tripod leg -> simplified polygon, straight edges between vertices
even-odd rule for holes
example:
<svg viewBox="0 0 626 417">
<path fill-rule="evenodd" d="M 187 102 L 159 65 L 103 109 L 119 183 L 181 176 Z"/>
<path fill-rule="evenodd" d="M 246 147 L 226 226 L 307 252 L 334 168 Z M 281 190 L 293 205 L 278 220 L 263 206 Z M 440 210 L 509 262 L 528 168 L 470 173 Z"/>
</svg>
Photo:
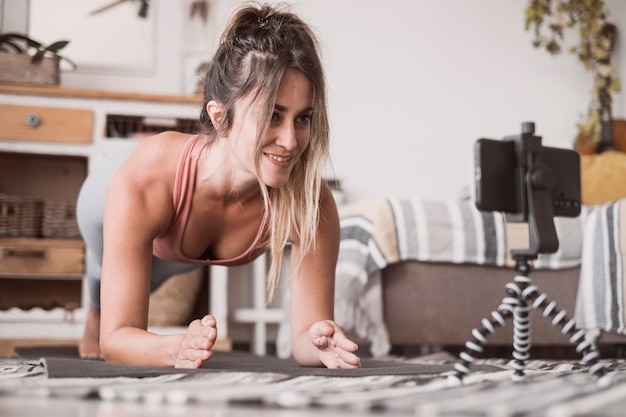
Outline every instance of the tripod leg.
<svg viewBox="0 0 626 417">
<path fill-rule="evenodd" d="M 513 350 L 512 355 L 514 359 L 511 366 L 514 370 L 512 377 L 513 381 L 517 382 L 525 379 L 525 375 L 526 361 L 530 358 L 531 340 L 531 330 L 530 307 L 524 294 L 524 290 L 531 280 L 525 275 L 519 275 L 515 277 L 515 284 L 507 284 L 507 290 L 516 296 L 519 302 L 513 309 Z"/>
<path fill-rule="evenodd" d="M 475 354 L 483 353 L 483 347 L 489 334 L 495 333 L 495 326 L 501 326 L 505 325 L 505 320 L 512 317 L 514 326 L 513 355 L 514 361 L 512 365 L 514 372 L 512 379 L 517 382 L 525 378 L 524 370 L 530 355 L 531 339 L 530 307 L 523 295 L 526 287 L 530 282 L 530 278 L 526 275 L 517 275 L 512 283 L 506 283 L 505 290 L 508 296 L 503 299 L 497 311 L 491 313 L 491 320 L 483 319 L 481 328 L 472 330 L 473 340 L 466 342 L 466 350 L 460 354 L 460 361 L 455 364 L 455 374 L 448 377 L 448 385 L 453 386 L 461 385 L 463 379 L 469 372 L 469 365 L 476 360 Z"/>
<path fill-rule="evenodd" d="M 569 342 L 576 345 L 576 352 L 582 355 L 581 364 L 589 366 L 589 374 L 596 377 L 600 381 L 605 374 L 605 366 L 599 361 L 600 355 L 593 340 L 585 340 L 585 331 L 577 328 L 574 319 L 568 319 L 566 311 L 558 308 L 555 301 L 550 301 L 545 293 L 540 293 L 536 286 L 532 285 L 525 289 L 524 296 L 531 300 L 533 308 L 541 310 L 543 317 L 552 319 L 551 322 L 552 325 L 561 327 L 561 333 L 569 336 Z"/>
<path fill-rule="evenodd" d="M 481 321 L 481 327 L 472 329 L 472 334 L 473 338 L 465 343 L 465 350 L 459 354 L 460 360 L 454 365 L 455 373 L 448 377 L 448 386 L 458 386 L 462 385 L 464 377 L 470 372 L 469 367 L 483 351 L 484 344 L 486 344 L 488 336 L 495 333 L 497 327 L 501 327 L 505 325 L 507 319 L 512 317 L 514 308 L 519 302 L 518 298 L 506 297 L 505 296 L 497 310 L 491 312 L 491 319 L 483 318 Z"/>
</svg>

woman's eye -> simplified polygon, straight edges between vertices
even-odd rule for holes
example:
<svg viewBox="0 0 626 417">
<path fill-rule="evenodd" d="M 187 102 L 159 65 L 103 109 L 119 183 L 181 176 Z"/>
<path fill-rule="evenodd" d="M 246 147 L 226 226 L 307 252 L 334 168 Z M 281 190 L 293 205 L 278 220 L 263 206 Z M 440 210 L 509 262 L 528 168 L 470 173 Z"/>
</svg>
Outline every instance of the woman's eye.
<svg viewBox="0 0 626 417">
<path fill-rule="evenodd" d="M 310 115 L 302 115 L 297 118 L 297 122 L 303 124 L 307 124 L 311 122 L 312 116 Z"/>
<path fill-rule="evenodd" d="M 279 120 L 279 115 L 277 113 L 273 113 L 271 117 L 271 122 L 275 122 Z"/>
</svg>

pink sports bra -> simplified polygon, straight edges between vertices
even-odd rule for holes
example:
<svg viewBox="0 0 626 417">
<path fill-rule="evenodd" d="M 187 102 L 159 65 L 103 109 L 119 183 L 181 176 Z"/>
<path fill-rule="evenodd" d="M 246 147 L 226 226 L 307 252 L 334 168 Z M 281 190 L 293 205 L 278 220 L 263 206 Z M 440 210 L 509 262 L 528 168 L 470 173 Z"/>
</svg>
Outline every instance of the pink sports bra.
<svg viewBox="0 0 626 417">
<path fill-rule="evenodd" d="M 153 241 L 153 255 L 167 261 L 213 265 L 234 266 L 249 263 L 265 251 L 256 247 L 266 231 L 268 221 L 268 213 L 264 214 L 259 230 L 250 247 L 243 253 L 235 258 L 227 259 L 194 259 L 186 257 L 182 251 L 182 238 L 188 220 L 196 177 L 198 159 L 205 144 L 205 136 L 199 135 L 194 135 L 184 145 L 176 172 L 173 194 L 173 203 L 176 210 L 170 227 Z"/>
</svg>

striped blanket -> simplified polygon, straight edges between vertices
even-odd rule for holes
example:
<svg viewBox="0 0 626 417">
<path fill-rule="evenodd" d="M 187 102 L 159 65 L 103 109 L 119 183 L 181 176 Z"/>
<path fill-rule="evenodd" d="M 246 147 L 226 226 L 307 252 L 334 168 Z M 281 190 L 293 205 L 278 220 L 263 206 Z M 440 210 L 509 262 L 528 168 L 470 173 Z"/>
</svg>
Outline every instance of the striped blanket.
<svg viewBox="0 0 626 417">
<path fill-rule="evenodd" d="M 601 331 L 620 334 L 626 334 L 625 288 L 626 268 L 624 261 L 626 257 L 626 198 L 609 203 L 593 207 L 590 211 L 585 227 L 585 238 L 582 251 L 582 262 L 575 316 L 578 326 L 586 330 L 594 336 L 598 335 Z"/>
<path fill-rule="evenodd" d="M 525 223 L 507 223 L 501 213 L 478 211 L 471 200 L 432 201 L 415 199 L 379 199 L 358 202 L 340 207 L 341 229 L 341 242 L 336 274 L 336 298 L 335 309 L 336 321 L 344 328 L 371 342 L 371 353 L 377 356 L 387 353 L 391 347 L 383 318 L 381 271 L 388 265 L 402 261 L 445 262 L 459 264 L 467 263 L 510 267 L 514 265 L 510 255 L 511 248 L 528 248 L 528 229 Z M 583 237 L 587 220 L 591 214 L 595 218 L 596 208 L 585 207 L 578 218 L 555 218 L 555 226 L 560 243 L 558 251 L 552 254 L 541 254 L 533 263 L 534 269 L 559 269 L 580 266 L 583 261 Z"/>
</svg>

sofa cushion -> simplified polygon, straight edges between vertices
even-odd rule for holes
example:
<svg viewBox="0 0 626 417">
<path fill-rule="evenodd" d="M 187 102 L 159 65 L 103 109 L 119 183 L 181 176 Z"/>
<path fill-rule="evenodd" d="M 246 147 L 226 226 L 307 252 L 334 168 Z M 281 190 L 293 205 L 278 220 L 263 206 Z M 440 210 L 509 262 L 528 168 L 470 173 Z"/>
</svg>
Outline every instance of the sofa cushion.
<svg viewBox="0 0 626 417">
<path fill-rule="evenodd" d="M 581 155 L 581 180 L 582 202 L 585 205 L 598 205 L 617 200 L 626 196 L 626 160 L 626 153 L 618 151 L 608 151 L 600 154 Z"/>
</svg>

